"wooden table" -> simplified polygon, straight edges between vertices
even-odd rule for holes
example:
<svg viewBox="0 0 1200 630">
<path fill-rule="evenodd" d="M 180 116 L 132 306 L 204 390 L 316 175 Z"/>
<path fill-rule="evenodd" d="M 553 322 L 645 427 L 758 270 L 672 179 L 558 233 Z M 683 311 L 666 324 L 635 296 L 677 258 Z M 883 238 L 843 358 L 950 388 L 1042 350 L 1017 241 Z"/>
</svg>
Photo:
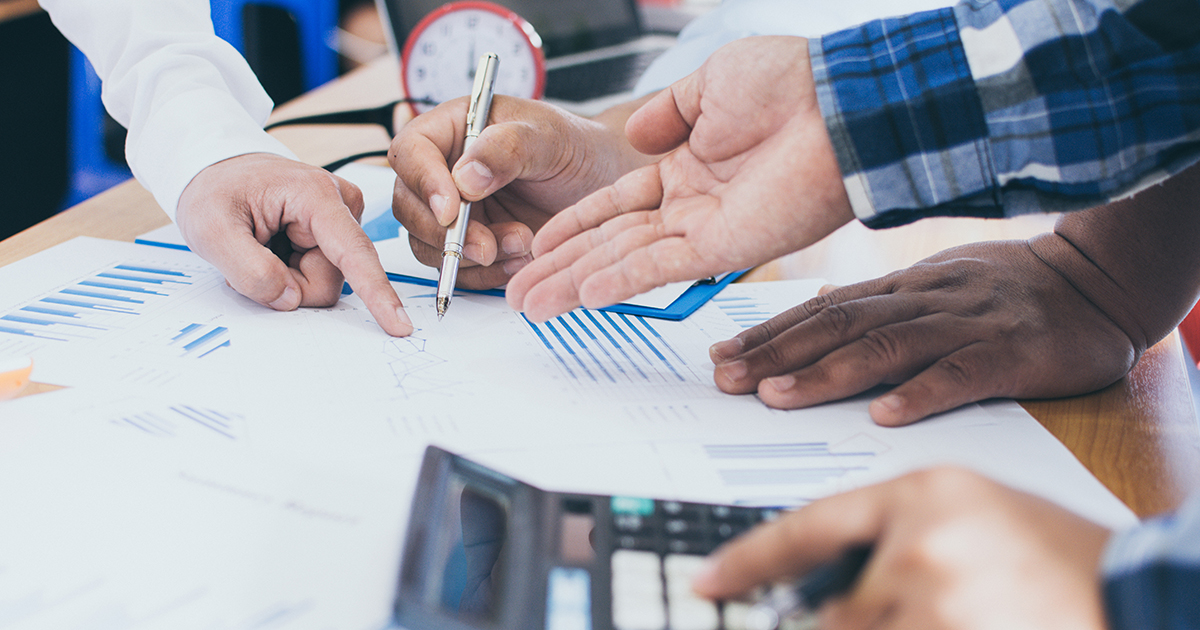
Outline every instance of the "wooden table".
<svg viewBox="0 0 1200 630">
<path fill-rule="evenodd" d="M 1097 393 L 1067 399 L 1021 402 L 1022 406 L 1065 444 L 1105 485 L 1141 516 L 1151 515 L 1176 506 L 1190 491 L 1200 486 L 1200 433 L 1184 366 L 1185 354 L 1175 334 L 1151 349 L 1128 377 Z M 750 279 L 821 277 L 840 284 L 868 279 L 906 266 L 943 248 L 967 242 L 1004 238 L 1022 238 L 1049 229 L 1050 217 L 1032 217 L 1008 221 L 937 219 L 875 233 L 857 224 L 849 225 L 813 247 L 763 266 L 750 274 Z M 80 235 L 131 241 L 137 235 L 168 223 L 166 216 L 141 186 L 130 181 L 0 243 L 0 265 L 4 265 Z M 382 59 L 277 109 L 273 119 L 284 119 L 306 114 L 383 104 L 400 96 L 395 61 Z M 307 162 L 321 164 L 355 153 L 388 146 L 389 138 L 379 127 L 308 127 L 284 127 L 273 132 Z M 32 391 L 43 391 L 47 386 L 35 386 Z"/>
</svg>

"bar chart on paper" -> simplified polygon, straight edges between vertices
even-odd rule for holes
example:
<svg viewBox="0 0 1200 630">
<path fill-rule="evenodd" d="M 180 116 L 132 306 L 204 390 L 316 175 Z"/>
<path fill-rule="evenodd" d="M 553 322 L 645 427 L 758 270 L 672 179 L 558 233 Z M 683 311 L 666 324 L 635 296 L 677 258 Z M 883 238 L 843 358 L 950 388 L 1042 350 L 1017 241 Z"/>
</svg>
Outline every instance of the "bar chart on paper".
<svg viewBox="0 0 1200 630">
<path fill-rule="evenodd" d="M 681 487 L 694 487 L 705 493 L 720 487 L 725 499 L 737 504 L 767 506 L 785 506 L 800 505 L 851 485 L 855 475 L 869 472 L 876 463 L 876 458 L 890 450 L 889 446 L 868 435 L 859 434 L 836 440 L 815 440 L 780 442 L 730 442 L 712 443 L 678 442 L 656 444 L 654 448 Z"/>
<path fill-rule="evenodd" d="M 712 299 L 712 303 L 740 327 L 744 329 L 753 327 L 770 319 L 774 314 L 766 302 L 754 296 L 744 295 L 745 296 L 734 295 L 726 296 L 718 295 Z"/>
<path fill-rule="evenodd" d="M 244 416 L 199 405 L 185 404 L 181 403 L 147 409 L 136 412 L 124 412 L 111 415 L 109 420 L 112 424 L 133 429 L 158 438 L 181 438 L 204 437 L 233 441 L 245 436 L 246 429 Z"/>
<path fill-rule="evenodd" d="M 672 336 L 691 332 L 678 323 L 647 320 L 643 317 L 585 309 L 578 309 L 541 324 L 526 321 L 542 346 L 570 381 L 583 391 L 610 395 L 616 392 L 626 396 L 682 397 L 691 398 L 717 395 L 711 384 L 710 367 L 698 365 Z"/>
<path fill-rule="evenodd" d="M 137 380 L 148 383 L 162 383 L 174 378 L 178 370 L 160 362 L 210 361 L 214 355 L 225 354 L 232 345 L 230 331 L 217 322 L 223 315 L 218 309 L 204 306 L 203 295 L 223 286 L 222 276 L 208 265 L 131 258 L 103 264 L 66 282 L 50 291 L 30 296 L 0 312 L 0 354 L 32 355 L 40 378 L 63 385 L 81 384 L 83 380 Z M 87 363 L 105 365 L 107 370 L 86 369 Z"/>
<path fill-rule="evenodd" d="M 195 284 L 199 272 L 124 264 L 117 264 L 55 291 L 41 296 L 34 301 L 0 316 L 0 333 L 11 336 L 58 342 L 69 342 L 77 340 L 98 339 L 115 330 L 120 330 L 136 326 L 138 317 L 152 311 L 156 305 Z"/>
</svg>

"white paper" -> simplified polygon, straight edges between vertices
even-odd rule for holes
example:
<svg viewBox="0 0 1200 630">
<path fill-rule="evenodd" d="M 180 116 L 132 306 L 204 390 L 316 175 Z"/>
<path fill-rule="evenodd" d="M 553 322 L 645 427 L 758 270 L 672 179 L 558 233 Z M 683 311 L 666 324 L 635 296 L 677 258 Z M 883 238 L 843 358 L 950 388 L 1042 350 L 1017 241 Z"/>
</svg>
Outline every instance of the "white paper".
<svg viewBox="0 0 1200 630">
<path fill-rule="evenodd" d="M 75 388 L 0 404 L 0 539 L 22 543 L 0 547 L 0 625 L 13 628 L 138 627 L 378 627 L 387 617 L 417 461 L 426 444 L 436 443 L 547 489 L 749 504 L 795 505 L 942 462 L 966 466 L 1051 500 L 1110 527 L 1126 527 L 1137 520 L 1062 445 L 1012 401 L 972 405 L 902 429 L 879 428 L 867 417 L 868 396 L 805 410 L 771 411 L 753 396 L 727 396 L 713 385 L 708 346 L 815 294 L 822 281 L 733 284 L 684 322 L 671 322 L 580 310 L 536 327 L 493 296 L 459 295 L 449 316 L 437 322 L 431 288 L 396 284 L 418 329 L 407 339 L 384 335 L 355 295 L 332 307 L 279 314 L 233 293 L 192 253 L 78 238 L 1 270 L 1 318 L 109 269 L 140 268 L 189 274 L 184 284 L 135 307 L 137 323 L 63 341 L 0 331 L 0 348 L 34 356 L 36 374 L 64 374 Z M 204 360 L 168 353 L 162 332 L 195 324 L 224 326 L 231 342 Z M 151 385 L 122 371 L 130 365 L 171 376 Z"/>
</svg>

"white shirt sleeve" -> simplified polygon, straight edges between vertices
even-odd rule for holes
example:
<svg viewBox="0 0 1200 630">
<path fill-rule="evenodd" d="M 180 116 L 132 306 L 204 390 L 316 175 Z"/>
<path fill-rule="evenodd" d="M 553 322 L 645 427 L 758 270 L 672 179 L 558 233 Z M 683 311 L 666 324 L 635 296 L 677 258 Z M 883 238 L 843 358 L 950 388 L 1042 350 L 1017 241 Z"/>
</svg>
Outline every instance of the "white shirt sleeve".
<svg viewBox="0 0 1200 630">
<path fill-rule="evenodd" d="M 261 129 L 274 106 L 241 54 L 214 34 L 208 0 L 39 0 L 59 30 L 86 55 L 103 82 L 102 99 L 111 117 L 127 128 L 126 157 L 132 171 L 173 220 L 180 194 L 195 175 L 211 164 L 243 154 L 261 152 L 296 158 L 288 148 Z"/>
</svg>

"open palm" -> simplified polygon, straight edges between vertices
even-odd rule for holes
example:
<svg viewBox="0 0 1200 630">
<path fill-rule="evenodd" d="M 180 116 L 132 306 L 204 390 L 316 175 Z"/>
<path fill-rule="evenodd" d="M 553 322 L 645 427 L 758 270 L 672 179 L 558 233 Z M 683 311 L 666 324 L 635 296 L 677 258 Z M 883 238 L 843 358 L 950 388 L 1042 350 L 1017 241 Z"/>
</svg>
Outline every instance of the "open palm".
<svg viewBox="0 0 1200 630">
<path fill-rule="evenodd" d="M 675 150 L 656 164 L 634 171 L 577 203 L 549 221 L 533 240 L 534 262 L 518 273 L 508 285 L 509 302 L 535 320 L 544 320 L 580 305 L 602 307 L 669 282 L 694 279 L 751 266 L 810 245 L 853 218 L 816 97 L 808 62 L 807 39 L 793 37 L 765 37 L 740 40 L 717 51 L 701 69 L 661 93 L 630 118 L 626 129 L 631 144 L 647 154 Z"/>
</svg>

